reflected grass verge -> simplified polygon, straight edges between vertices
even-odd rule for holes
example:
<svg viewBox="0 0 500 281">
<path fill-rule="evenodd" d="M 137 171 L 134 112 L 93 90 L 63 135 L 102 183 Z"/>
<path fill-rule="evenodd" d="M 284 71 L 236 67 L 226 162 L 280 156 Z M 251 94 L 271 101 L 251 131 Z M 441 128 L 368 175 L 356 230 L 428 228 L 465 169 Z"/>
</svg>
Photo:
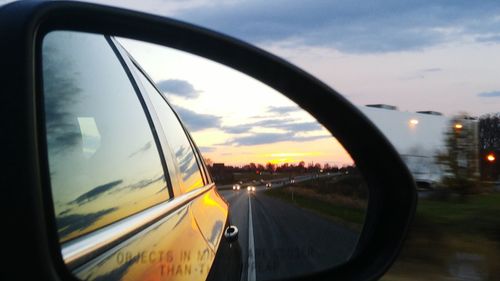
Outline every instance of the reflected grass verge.
<svg viewBox="0 0 500 281">
<path fill-rule="evenodd" d="M 362 227 L 366 210 L 366 200 L 358 196 L 339 194 L 338 189 L 328 189 L 328 185 L 333 181 L 329 180 L 316 179 L 297 184 L 291 185 L 284 187 L 267 190 L 265 194 L 272 197 L 280 199 L 297 206 L 314 212 L 343 225 L 353 230 L 360 231 Z M 347 177 L 342 180 L 335 179 L 333 182 L 336 186 L 349 182 Z"/>
</svg>

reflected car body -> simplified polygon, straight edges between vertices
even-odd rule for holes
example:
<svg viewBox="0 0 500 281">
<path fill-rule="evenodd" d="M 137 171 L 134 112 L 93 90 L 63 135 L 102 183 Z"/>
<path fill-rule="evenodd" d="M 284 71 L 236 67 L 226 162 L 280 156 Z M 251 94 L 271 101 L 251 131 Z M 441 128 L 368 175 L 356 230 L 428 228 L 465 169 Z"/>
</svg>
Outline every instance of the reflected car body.
<svg viewBox="0 0 500 281">
<path fill-rule="evenodd" d="M 46 131 L 49 172 L 54 203 L 54 213 L 64 261 L 73 274 L 83 280 L 210 280 L 239 279 L 241 272 L 241 254 L 238 244 L 225 240 L 224 231 L 230 227 L 228 204 L 219 194 L 196 145 L 176 114 L 154 83 L 113 37 L 95 34 L 61 31 L 55 31 L 45 36 L 43 43 L 42 61 L 43 67 Z M 130 110 L 114 110 L 113 94 L 121 93 L 122 107 L 136 109 L 133 115 Z M 74 131 L 82 131 L 76 142 L 61 146 L 57 140 L 72 135 Z M 84 82 L 89 79 L 108 95 L 102 95 Z M 73 101 L 62 107 L 60 95 L 73 96 Z M 125 128 L 110 122 L 118 117 L 127 124 Z M 88 144 L 89 130 L 93 130 L 93 138 L 98 140 Z M 101 74 L 100 69 L 107 70 L 108 78 Z M 147 116 L 156 116 L 151 122 L 147 122 Z M 109 177 L 121 179 L 109 182 Z M 145 129 L 137 134 L 136 128 Z M 80 90 L 71 91 L 74 86 Z M 97 69 L 88 66 L 93 64 Z"/>
</svg>

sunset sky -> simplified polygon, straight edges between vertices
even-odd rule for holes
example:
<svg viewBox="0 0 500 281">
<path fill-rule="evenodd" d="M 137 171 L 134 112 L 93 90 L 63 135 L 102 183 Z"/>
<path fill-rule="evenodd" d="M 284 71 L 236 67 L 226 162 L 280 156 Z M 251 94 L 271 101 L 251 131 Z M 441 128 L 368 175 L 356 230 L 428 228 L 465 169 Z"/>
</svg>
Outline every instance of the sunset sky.
<svg viewBox="0 0 500 281">
<path fill-rule="evenodd" d="M 378 1 L 374 2 L 344 1 L 164 1 L 147 0 L 138 5 L 130 1 L 117 1 L 112 4 L 172 17 L 213 29 L 250 42 L 288 60 L 316 76 L 359 106 L 374 103 L 383 103 L 397 106 L 402 111 L 435 110 L 450 116 L 464 111 L 476 116 L 499 111 L 500 105 L 500 31 L 500 3 L 492 1 L 477 2 L 461 1 Z M 272 98 L 259 97 L 260 93 L 274 92 L 268 89 L 255 90 L 240 80 L 207 75 L 209 71 L 190 81 L 196 93 L 189 98 L 170 94 L 172 103 L 183 107 L 179 112 L 187 124 L 204 121 L 211 129 L 199 130 L 193 127 L 196 140 L 208 156 L 217 161 L 233 163 L 280 161 L 309 161 L 349 163 L 348 157 L 331 138 L 320 138 L 327 132 L 314 130 L 314 124 L 307 128 L 298 125 L 312 121 L 295 111 L 285 111 L 294 106 L 274 93 Z M 151 60 L 143 65 L 157 82 L 170 79 L 186 80 L 200 69 L 189 68 L 184 73 L 176 67 L 171 73 L 167 69 L 168 63 Z M 192 112 L 204 114 L 203 118 L 197 118 Z M 137 48 L 136 53 L 144 53 L 145 49 Z M 210 85 L 202 80 L 211 80 L 216 83 Z M 260 123 L 267 124 L 267 128 L 256 126 Z M 216 84 L 228 91 L 216 89 Z"/>
<path fill-rule="evenodd" d="M 281 94 L 264 84 L 235 70 L 203 58 L 172 49 L 136 41 L 121 39 L 122 44 L 141 65 L 167 97 L 190 131 L 203 154 L 212 161 L 235 165 L 243 165 L 251 162 L 265 164 L 269 162 L 276 164 L 285 163 L 296 163 L 300 161 L 327 163 L 334 165 L 352 164 L 352 160 L 337 141 L 311 116 Z"/>
<path fill-rule="evenodd" d="M 294 63 L 316 76 L 351 100 L 354 104 L 384 103 L 398 106 L 400 110 L 435 110 L 450 115 L 463 110 L 475 115 L 498 111 L 500 107 L 500 44 L 500 1 L 446 1 L 442 0 L 412 1 L 356 1 L 346 0 L 324 1 L 252 0 L 195 0 L 179 1 L 145 0 L 139 3 L 131 0 L 100 1 L 95 2 L 124 7 L 179 19 L 219 31 L 254 44 Z"/>
<path fill-rule="evenodd" d="M 258 0 L 188 0 L 184 1 L 146 0 L 141 1 L 125 0 L 106 1 L 92 0 L 91 2 L 116 6 L 161 15 L 207 27 L 254 44 L 295 64 L 316 76 L 359 106 L 374 103 L 383 103 L 397 106 L 402 111 L 435 110 L 449 116 L 464 111 L 475 116 L 500 111 L 500 1 L 494 1 L 439 0 L 415 1 L 402 1 L 390 0 L 378 1 L 322 0 L 318 1 Z M 218 162 L 236 163 L 278 161 L 313 161 L 346 163 L 350 161 L 346 154 L 340 152 L 339 145 L 288 101 L 264 86 L 229 70 L 223 72 L 221 66 L 217 66 L 217 72 L 211 72 L 211 63 L 201 64 L 199 58 L 182 58 L 178 55 L 153 55 L 152 47 L 129 44 L 133 54 L 166 93 L 192 131 L 197 143 L 207 156 Z M 189 67 L 185 60 L 195 60 L 196 67 Z"/>
</svg>

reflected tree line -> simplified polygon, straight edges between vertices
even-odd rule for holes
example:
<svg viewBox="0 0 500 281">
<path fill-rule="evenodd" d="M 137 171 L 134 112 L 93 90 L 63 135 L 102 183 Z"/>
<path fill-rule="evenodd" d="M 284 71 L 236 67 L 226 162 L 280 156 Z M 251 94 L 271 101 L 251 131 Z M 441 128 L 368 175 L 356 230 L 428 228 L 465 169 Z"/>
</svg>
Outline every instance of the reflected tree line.
<svg viewBox="0 0 500 281">
<path fill-rule="evenodd" d="M 205 162 L 215 181 L 219 180 L 219 183 L 224 183 L 234 181 L 234 176 L 232 179 L 228 178 L 229 175 L 240 174 L 252 174 L 264 176 L 267 175 L 277 175 L 281 174 L 296 175 L 311 173 L 332 173 L 352 171 L 356 170 L 355 166 L 350 165 L 340 166 L 332 165 L 328 163 L 323 164 L 314 162 L 305 163 L 305 161 L 301 161 L 297 163 L 286 163 L 276 164 L 269 162 L 264 165 L 262 164 L 252 162 L 247 164 L 239 165 L 226 165 L 223 163 L 214 163 L 210 158 L 204 158 Z"/>
</svg>

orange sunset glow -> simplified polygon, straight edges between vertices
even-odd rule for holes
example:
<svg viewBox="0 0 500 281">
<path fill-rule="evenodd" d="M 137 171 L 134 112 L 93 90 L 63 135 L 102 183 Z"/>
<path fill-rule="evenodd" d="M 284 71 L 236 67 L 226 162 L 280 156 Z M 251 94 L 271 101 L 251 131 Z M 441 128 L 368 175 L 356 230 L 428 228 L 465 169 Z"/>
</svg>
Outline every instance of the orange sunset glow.
<svg viewBox="0 0 500 281">
<path fill-rule="evenodd" d="M 224 163 L 228 165 L 244 165 L 250 163 L 263 164 L 270 163 L 278 165 L 288 163 L 311 162 L 338 166 L 351 165 L 353 161 L 340 143 L 309 114 L 280 93 L 257 80 L 228 67 L 200 57 L 180 51 L 152 44 L 123 39 L 123 44 L 157 83 L 190 132 L 204 157 L 215 163 Z M 217 75 L 205 75 L 212 72 Z"/>
</svg>

